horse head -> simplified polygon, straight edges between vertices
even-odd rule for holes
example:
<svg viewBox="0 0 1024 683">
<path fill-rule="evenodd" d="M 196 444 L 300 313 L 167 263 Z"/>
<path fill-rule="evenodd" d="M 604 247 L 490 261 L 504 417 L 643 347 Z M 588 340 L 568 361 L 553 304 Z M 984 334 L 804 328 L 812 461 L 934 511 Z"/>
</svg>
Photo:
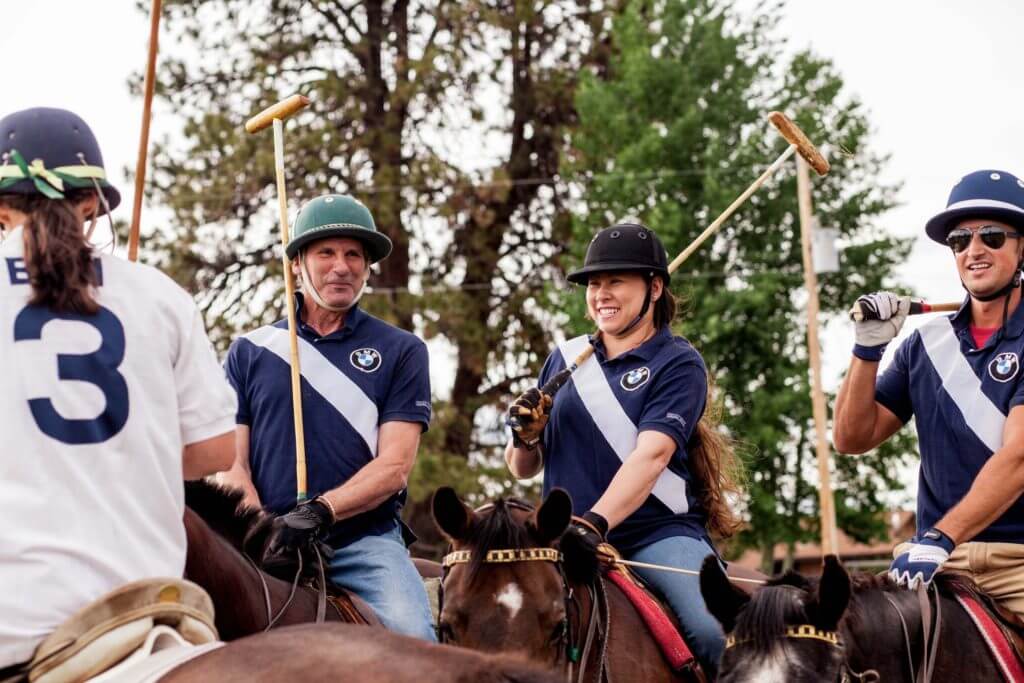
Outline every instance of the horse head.
<svg viewBox="0 0 1024 683">
<path fill-rule="evenodd" d="M 766 680 L 798 683 L 843 681 L 846 671 L 843 637 L 839 636 L 839 625 L 850 601 L 852 588 L 850 577 L 835 557 L 830 555 L 825 558 L 823 573 L 819 580 L 813 581 L 791 572 L 771 580 L 750 597 L 730 582 L 714 557 L 705 560 L 700 577 L 701 591 L 709 610 L 722 625 L 727 635 L 727 645 L 720 665 L 719 682 Z"/>
<path fill-rule="evenodd" d="M 517 500 L 501 499 L 475 510 L 463 503 L 451 488 L 444 487 L 435 492 L 432 505 L 435 522 L 451 543 L 451 552 L 445 557 L 439 632 L 441 640 L 485 651 L 519 652 L 537 661 L 552 664 L 564 655 L 568 629 L 567 602 L 570 598 L 557 543 L 571 521 L 572 503 L 568 493 L 559 489 L 553 490 L 537 509 Z"/>
</svg>

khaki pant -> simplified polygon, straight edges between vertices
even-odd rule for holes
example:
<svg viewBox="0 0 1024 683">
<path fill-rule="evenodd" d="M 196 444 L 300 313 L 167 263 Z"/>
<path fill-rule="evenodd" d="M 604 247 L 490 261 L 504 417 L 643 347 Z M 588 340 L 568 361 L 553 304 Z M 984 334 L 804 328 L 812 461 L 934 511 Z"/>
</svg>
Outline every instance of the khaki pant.
<svg viewBox="0 0 1024 683">
<path fill-rule="evenodd" d="M 965 575 L 972 579 L 975 583 L 1004 607 L 1024 618 L 1024 544 L 995 542 L 969 542 L 957 546 L 941 570 Z M 908 544 L 904 543 L 897 545 L 893 552 L 894 558 L 903 552 Z"/>
</svg>

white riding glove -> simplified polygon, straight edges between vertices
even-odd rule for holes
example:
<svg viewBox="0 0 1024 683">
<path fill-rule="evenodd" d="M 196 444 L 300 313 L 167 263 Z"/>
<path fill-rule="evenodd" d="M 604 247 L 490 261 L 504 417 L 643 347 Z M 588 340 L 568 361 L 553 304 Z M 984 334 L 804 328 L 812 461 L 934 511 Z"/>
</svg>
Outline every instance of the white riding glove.
<svg viewBox="0 0 1024 683">
<path fill-rule="evenodd" d="M 883 291 L 860 296 L 850 314 L 859 310 L 864 315 L 864 319 L 855 323 L 855 338 L 857 346 L 869 348 L 885 346 L 896 337 L 910 312 L 911 300 L 910 296 L 903 296 Z"/>
</svg>

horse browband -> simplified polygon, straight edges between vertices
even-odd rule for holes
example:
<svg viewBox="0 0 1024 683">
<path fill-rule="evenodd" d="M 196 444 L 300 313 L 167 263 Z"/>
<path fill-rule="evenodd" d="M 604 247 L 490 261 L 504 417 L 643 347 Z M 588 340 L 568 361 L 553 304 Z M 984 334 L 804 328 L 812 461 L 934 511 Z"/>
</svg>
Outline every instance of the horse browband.
<svg viewBox="0 0 1024 683">
<path fill-rule="evenodd" d="M 561 552 L 552 548 L 527 548 L 523 549 L 505 549 L 491 550 L 486 553 L 483 563 L 507 563 L 527 561 L 545 561 L 559 563 L 564 559 Z M 442 568 L 448 568 L 457 564 L 469 563 L 472 558 L 472 550 L 459 550 L 445 555 L 442 561 Z"/>
<path fill-rule="evenodd" d="M 801 624 L 803 625 L 791 626 L 787 628 L 783 637 L 790 638 L 805 638 L 821 640 L 838 647 L 840 646 L 838 633 L 834 631 L 822 631 L 811 625 L 807 624 Z M 730 648 L 743 641 L 739 641 L 732 635 L 726 637 L 726 648 Z"/>
</svg>

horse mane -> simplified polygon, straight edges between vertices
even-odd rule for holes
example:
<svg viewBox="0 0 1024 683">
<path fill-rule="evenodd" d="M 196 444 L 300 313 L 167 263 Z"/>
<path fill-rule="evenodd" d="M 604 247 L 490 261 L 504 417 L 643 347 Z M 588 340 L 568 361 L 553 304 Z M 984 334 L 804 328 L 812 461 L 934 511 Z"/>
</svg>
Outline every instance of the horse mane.
<svg viewBox="0 0 1024 683">
<path fill-rule="evenodd" d="M 225 538 L 238 550 L 242 550 L 246 538 L 253 528 L 263 522 L 268 514 L 260 508 L 242 507 L 243 491 L 203 479 L 185 482 L 185 504 L 219 535 Z"/>
<path fill-rule="evenodd" d="M 468 580 L 471 585 L 476 579 L 483 566 L 486 555 L 490 550 L 529 548 L 533 543 L 530 532 L 526 526 L 516 521 L 511 513 L 511 508 L 534 509 L 530 505 L 517 499 L 508 499 L 502 498 L 492 502 L 490 514 L 480 517 L 476 523 L 472 524 L 464 541 L 472 550 L 472 558 L 468 566 Z"/>
</svg>

